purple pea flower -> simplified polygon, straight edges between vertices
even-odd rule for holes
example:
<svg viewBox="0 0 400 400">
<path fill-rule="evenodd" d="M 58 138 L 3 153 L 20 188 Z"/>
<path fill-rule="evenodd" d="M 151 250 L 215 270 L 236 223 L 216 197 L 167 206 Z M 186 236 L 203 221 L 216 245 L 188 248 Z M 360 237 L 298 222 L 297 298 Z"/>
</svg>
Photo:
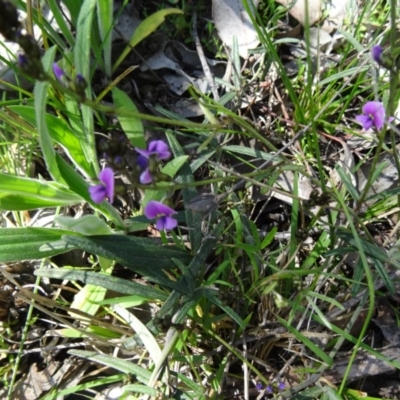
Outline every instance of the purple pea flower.
<svg viewBox="0 0 400 400">
<path fill-rule="evenodd" d="M 285 388 L 285 384 L 284 382 L 280 382 L 278 385 L 278 389 L 279 391 L 283 391 Z"/>
<path fill-rule="evenodd" d="M 151 183 L 153 179 L 149 169 L 149 160 L 145 157 L 141 155 L 139 155 L 137 159 L 137 164 L 141 172 L 140 177 L 140 182 L 143 184 L 147 184 Z"/>
<path fill-rule="evenodd" d="M 364 130 L 368 130 L 373 126 L 379 130 L 383 127 L 385 120 L 385 110 L 383 104 L 380 102 L 374 101 L 370 101 L 365 104 L 362 109 L 363 113 L 364 114 L 356 116 L 356 120 L 361 124 Z"/>
<path fill-rule="evenodd" d="M 170 230 L 174 229 L 177 225 L 177 220 L 170 216 L 176 214 L 176 211 L 162 203 L 157 201 L 151 200 L 145 207 L 144 212 L 145 216 L 149 219 L 157 219 L 156 226 L 157 230 Z"/>
<path fill-rule="evenodd" d="M 263 387 L 262 383 L 261 382 L 257 382 L 255 386 L 258 391 L 261 391 Z"/>
<path fill-rule="evenodd" d="M 273 393 L 273 389 L 269 384 L 265 389 L 266 393 Z"/>
<path fill-rule="evenodd" d="M 168 146 L 164 141 L 160 140 L 156 140 L 149 142 L 147 150 L 136 148 L 135 149 L 140 155 L 138 161 L 138 165 L 144 170 L 140 176 L 140 182 L 143 184 L 148 184 L 152 182 L 153 178 L 150 171 L 149 166 L 148 160 L 152 157 L 156 158 L 157 161 L 161 160 L 165 160 L 171 157 L 171 153 Z M 147 165 L 143 168 L 146 161 Z"/>
<path fill-rule="evenodd" d="M 171 155 L 168 145 L 163 141 L 161 140 L 155 140 L 150 142 L 149 143 L 147 149 L 148 150 L 138 149 L 140 148 L 135 148 L 136 151 L 144 157 L 148 159 L 151 156 L 156 156 L 158 160 L 164 160 L 168 159 Z"/>
<path fill-rule="evenodd" d="M 26 68 L 26 67 L 29 63 L 29 61 L 26 55 L 24 54 L 19 54 L 18 57 L 18 66 L 22 69 Z"/>
<path fill-rule="evenodd" d="M 382 65 L 382 57 L 383 49 L 380 45 L 376 45 L 372 47 L 371 52 L 372 59 L 379 64 Z"/>
<path fill-rule="evenodd" d="M 108 196 L 110 203 L 113 203 L 114 197 L 114 171 L 110 168 L 105 168 L 99 173 L 98 177 L 100 181 L 100 184 L 93 186 L 89 187 L 90 198 L 97 204 L 101 203 Z"/>
<path fill-rule="evenodd" d="M 66 75 L 65 71 L 56 63 L 53 63 L 53 72 L 57 80 L 61 82 L 61 83 L 65 83 Z"/>
</svg>

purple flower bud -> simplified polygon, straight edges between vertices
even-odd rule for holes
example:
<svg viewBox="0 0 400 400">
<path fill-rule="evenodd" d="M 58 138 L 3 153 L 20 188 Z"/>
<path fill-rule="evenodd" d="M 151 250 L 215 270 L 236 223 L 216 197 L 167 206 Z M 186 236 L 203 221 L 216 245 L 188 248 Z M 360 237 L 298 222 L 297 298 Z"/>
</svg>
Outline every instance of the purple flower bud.
<svg viewBox="0 0 400 400">
<path fill-rule="evenodd" d="M 157 230 L 170 230 L 174 229 L 177 225 L 177 220 L 170 216 L 176 214 L 176 211 L 160 202 L 151 200 L 146 206 L 144 210 L 145 216 L 149 219 L 157 219 L 156 226 Z"/>
<path fill-rule="evenodd" d="M 382 63 L 382 57 L 383 49 L 380 45 L 376 45 L 372 47 L 371 51 L 371 55 L 374 61 L 381 65 Z"/>
<path fill-rule="evenodd" d="M 279 391 L 283 391 L 285 388 L 285 384 L 284 382 L 280 382 L 278 385 L 278 389 Z"/>
<path fill-rule="evenodd" d="M 26 69 L 29 64 L 29 61 L 25 54 L 19 54 L 18 57 L 18 65 L 22 70 Z"/>
<path fill-rule="evenodd" d="M 100 184 L 93 186 L 89 187 L 90 196 L 93 201 L 98 204 L 107 198 L 108 196 L 110 203 L 113 203 L 114 197 L 114 186 L 115 182 L 113 170 L 110 168 L 105 168 L 99 173 L 98 177 L 100 181 Z"/>
<path fill-rule="evenodd" d="M 263 387 L 262 383 L 261 382 L 257 382 L 255 386 L 258 391 L 261 391 Z"/>
<path fill-rule="evenodd" d="M 61 83 L 65 83 L 66 74 L 64 70 L 56 63 L 53 63 L 53 72 L 57 80 L 61 82 Z"/>
<path fill-rule="evenodd" d="M 84 94 L 84 92 L 88 85 L 85 79 L 81 74 L 77 74 L 75 78 L 74 84 L 75 90 L 78 94 Z"/>
<path fill-rule="evenodd" d="M 265 390 L 266 390 L 266 393 L 273 393 L 273 388 L 269 385 L 268 385 Z"/>
</svg>

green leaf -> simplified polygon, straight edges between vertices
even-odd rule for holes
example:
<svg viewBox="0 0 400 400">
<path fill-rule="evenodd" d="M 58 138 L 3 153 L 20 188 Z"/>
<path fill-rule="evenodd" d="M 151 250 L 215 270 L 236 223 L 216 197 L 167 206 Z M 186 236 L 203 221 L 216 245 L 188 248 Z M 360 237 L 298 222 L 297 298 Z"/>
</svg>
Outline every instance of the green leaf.
<svg viewBox="0 0 400 400">
<path fill-rule="evenodd" d="M 64 37 L 68 42 L 71 47 L 74 47 L 75 43 L 75 40 L 73 35 L 72 35 L 70 26 L 67 25 L 66 20 L 61 10 L 57 1 L 55 0 L 48 0 L 48 4 L 51 11 L 56 21 L 56 25 L 58 29 L 60 29 Z"/>
<path fill-rule="evenodd" d="M 150 280 L 185 293 L 187 292 L 187 287 L 183 284 L 179 284 L 168 279 L 163 271 L 175 268 L 176 266 L 171 259 L 176 258 L 187 264 L 191 260 L 191 256 L 186 252 L 171 246 L 166 246 L 160 245 L 149 239 L 130 236 L 112 235 L 86 237 L 66 236 L 62 239 L 70 244 L 86 251 L 115 261 L 146 277 Z"/>
<path fill-rule="evenodd" d="M 79 139 L 65 121 L 59 117 L 46 113 L 45 114 L 45 119 L 49 134 L 54 141 L 61 145 L 70 158 L 81 171 L 83 173 L 88 177 L 94 178 L 96 176 L 96 172 L 91 163 L 87 160 L 84 151 L 83 141 Z M 34 126 L 36 126 L 35 110 L 31 107 L 25 106 L 20 106 L 10 106 L 9 109 L 15 112 L 28 122 Z"/>
<path fill-rule="evenodd" d="M 185 211 L 187 224 L 188 224 L 191 247 L 194 252 L 196 252 L 200 246 L 202 238 L 201 226 L 202 222 L 202 216 L 198 213 L 187 208 Z M 182 193 L 184 204 L 187 204 L 198 195 L 196 188 L 189 185 L 194 182 L 194 177 L 187 161 L 180 169 L 180 173 L 176 180 L 177 182 L 186 184 L 182 191 Z M 185 155 L 183 150 L 172 131 L 169 130 L 166 132 L 170 147 L 175 157 L 179 157 Z"/>
<path fill-rule="evenodd" d="M 67 205 L 67 203 L 63 202 L 41 199 L 31 197 L 24 195 L 22 198 L 21 195 L 7 195 L 4 197 L 0 198 L 0 210 L 5 211 L 22 211 L 61 206 Z M 73 202 L 72 205 L 77 202 Z"/>
<path fill-rule="evenodd" d="M 150 357 L 154 364 L 156 364 L 160 361 L 161 357 L 161 350 L 155 338 L 139 318 L 126 309 L 118 305 L 113 305 L 111 308 L 123 319 L 127 322 L 136 333 L 139 337 L 150 356 Z"/>
<path fill-rule="evenodd" d="M 49 85 L 47 81 L 37 81 L 35 85 L 34 92 L 35 111 L 37 127 L 39 135 L 39 141 L 47 168 L 48 171 L 54 180 L 60 183 L 63 183 L 57 164 L 55 157 L 55 150 L 47 128 L 45 114 L 47 99 L 47 90 Z M 49 72 L 54 59 L 56 50 L 56 46 L 54 46 L 47 50 L 42 61 L 44 70 Z"/>
<path fill-rule="evenodd" d="M 86 98 L 90 100 L 91 99 L 90 70 L 91 47 L 92 41 L 91 41 L 93 29 L 93 18 L 96 4 L 96 0 L 85 0 L 81 7 L 76 29 L 76 44 L 74 50 L 74 57 L 76 72 L 82 75 L 89 84 L 85 92 Z M 94 135 L 94 124 L 93 111 L 91 107 L 81 104 L 81 111 L 85 137 L 84 148 L 84 152 L 89 161 L 94 167 L 96 170 L 97 162 L 97 158 Z"/>
<path fill-rule="evenodd" d="M 105 221 L 96 215 L 86 215 L 77 219 L 72 217 L 66 216 L 59 216 L 55 218 L 56 223 L 61 227 L 67 229 L 72 230 L 81 234 L 85 236 L 96 235 L 108 235 L 113 233 L 112 229 L 107 225 Z"/>
<path fill-rule="evenodd" d="M 217 296 L 217 295 L 216 291 L 208 288 L 203 288 L 202 291 L 205 297 L 209 299 L 209 300 L 220 308 L 230 317 L 243 329 L 247 328 L 246 327 L 243 320 L 240 317 L 232 308 L 222 303 L 222 302 Z"/>
<path fill-rule="evenodd" d="M 138 380 L 146 384 L 151 375 L 150 371 L 138 366 L 131 361 L 126 361 L 115 357 L 97 353 L 98 352 L 79 350 L 69 350 L 68 353 L 79 357 L 94 361 L 101 364 L 108 366 L 122 372 L 126 374 L 131 374 L 137 377 Z"/>
<path fill-rule="evenodd" d="M 103 0 L 97 2 L 97 12 L 99 27 L 100 35 L 103 42 L 103 51 L 105 72 L 108 78 L 111 78 L 112 73 L 111 52 L 111 42 L 112 36 L 111 34 L 113 26 L 113 0 Z"/>
<path fill-rule="evenodd" d="M 27 260 L 39 259 L 64 253 L 75 248 L 74 246 L 65 243 L 62 247 L 60 241 L 63 235 L 74 235 L 74 232 L 60 229 L 42 228 L 2 228 L 0 231 L 0 262 L 7 262 Z M 41 250 L 43 245 L 47 245 L 47 250 Z M 54 242 L 58 245 L 53 246 Z"/>
<path fill-rule="evenodd" d="M 161 170 L 161 172 L 167 175 L 172 178 L 174 178 L 177 173 L 184 164 L 185 164 L 189 157 L 186 155 L 184 156 L 180 156 L 176 157 L 166 164 Z"/>
<path fill-rule="evenodd" d="M 142 285 L 135 282 L 101 273 L 90 271 L 74 270 L 76 269 L 59 268 L 61 269 L 41 269 L 35 270 L 34 274 L 37 276 L 47 277 L 52 279 L 56 279 L 74 281 L 80 281 L 84 283 L 99 286 L 122 294 L 135 295 L 140 296 L 144 299 L 154 299 L 164 301 L 167 299 L 167 295 L 163 291 L 156 289 L 151 286 Z"/>
<path fill-rule="evenodd" d="M 146 394 L 152 397 L 153 398 L 158 398 L 162 396 L 156 389 L 148 387 L 148 386 L 137 384 L 129 384 L 122 387 L 125 393 L 128 392 Z"/>
<path fill-rule="evenodd" d="M 172 8 L 168 8 L 156 12 L 148 17 L 143 21 L 139 25 L 134 32 L 127 46 L 113 66 L 113 73 L 115 71 L 133 48 L 140 42 L 145 38 L 156 30 L 158 26 L 162 24 L 166 16 L 173 14 L 183 14 L 182 10 Z"/>
<path fill-rule="evenodd" d="M 326 364 L 330 367 L 333 363 L 333 362 L 332 358 L 328 355 L 315 344 L 308 338 L 298 331 L 284 320 L 278 316 L 277 317 L 277 318 L 282 325 L 287 329 L 295 336 L 297 340 L 301 342 L 306 346 L 318 357 Z"/>
<path fill-rule="evenodd" d="M 54 182 L 42 181 L 34 179 L 21 177 L 13 175 L 4 174 L 0 172 L 0 209 L 7 210 L 21 210 L 30 209 L 35 205 L 41 207 L 51 207 L 75 204 L 81 202 L 81 198 L 64 187 Z M 14 205 L 11 200 L 15 201 Z M 28 206 L 32 207 L 26 208 Z"/>
<path fill-rule="evenodd" d="M 144 128 L 141 120 L 137 118 L 118 115 L 118 119 L 120 123 L 123 130 L 134 147 L 142 148 L 146 148 L 146 143 L 144 133 Z M 138 112 L 136 105 L 133 102 L 128 95 L 119 89 L 115 87 L 112 90 L 114 105 L 118 108 L 124 107 L 129 110 L 136 112 Z"/>
</svg>

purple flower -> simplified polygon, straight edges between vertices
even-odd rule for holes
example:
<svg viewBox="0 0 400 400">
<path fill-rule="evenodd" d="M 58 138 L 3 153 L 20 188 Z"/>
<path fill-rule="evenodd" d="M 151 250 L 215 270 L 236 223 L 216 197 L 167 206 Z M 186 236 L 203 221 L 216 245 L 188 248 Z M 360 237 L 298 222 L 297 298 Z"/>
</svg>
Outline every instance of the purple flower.
<svg viewBox="0 0 400 400">
<path fill-rule="evenodd" d="M 149 169 L 149 160 L 145 157 L 141 155 L 139 155 L 137 159 L 137 164 L 141 173 L 140 176 L 140 183 L 144 184 L 148 184 L 152 182 L 153 179 Z"/>
<path fill-rule="evenodd" d="M 29 61 L 25 54 L 19 54 L 18 57 L 18 66 L 22 69 L 26 68 L 26 67 L 29 63 Z"/>
<path fill-rule="evenodd" d="M 113 203 L 114 197 L 114 171 L 110 168 L 105 168 L 99 173 L 98 177 L 101 183 L 97 185 L 89 187 L 90 198 L 97 204 L 101 203 L 108 196 L 110 203 Z"/>
<path fill-rule="evenodd" d="M 261 382 L 257 382 L 255 386 L 258 391 L 261 391 L 263 387 L 262 383 Z"/>
<path fill-rule="evenodd" d="M 176 211 L 160 202 L 151 200 L 146 206 L 144 210 L 145 216 L 149 219 L 157 219 L 156 226 L 157 230 L 170 230 L 174 229 L 177 225 L 177 220 L 170 216 L 176 214 Z"/>
<path fill-rule="evenodd" d="M 385 120 L 385 110 L 382 102 L 372 101 L 367 103 L 362 107 L 363 115 L 356 116 L 356 120 L 363 126 L 364 130 L 368 130 L 373 126 L 379 130 L 383 127 Z"/>
<path fill-rule="evenodd" d="M 283 391 L 285 388 L 285 384 L 284 382 L 280 382 L 278 385 L 278 389 L 279 391 Z"/>
<path fill-rule="evenodd" d="M 267 387 L 266 385 L 265 391 L 266 389 L 266 393 L 273 393 L 273 388 L 272 387 L 268 385 Z"/>
<path fill-rule="evenodd" d="M 157 140 L 149 142 L 147 150 L 135 148 L 140 155 L 138 158 L 138 165 L 143 171 L 140 176 L 140 182 L 143 184 L 148 184 L 152 182 L 153 178 L 149 168 L 149 158 L 154 157 L 157 161 L 162 160 L 170 159 L 171 153 L 168 146 L 164 141 L 160 140 Z"/>
<path fill-rule="evenodd" d="M 371 51 L 371 55 L 374 61 L 378 63 L 378 64 L 382 64 L 382 59 L 381 57 L 383 52 L 383 48 L 379 45 L 376 45 L 372 47 Z"/>
<path fill-rule="evenodd" d="M 161 140 L 154 140 L 149 143 L 148 146 L 147 150 L 139 149 L 140 148 L 135 148 L 137 152 L 147 159 L 151 156 L 155 156 L 159 160 L 164 160 L 168 159 L 171 155 L 168 145 L 163 141 Z"/>
<path fill-rule="evenodd" d="M 53 63 L 53 72 L 57 80 L 61 82 L 62 83 L 64 83 L 66 77 L 66 73 L 65 72 L 57 63 Z"/>
</svg>

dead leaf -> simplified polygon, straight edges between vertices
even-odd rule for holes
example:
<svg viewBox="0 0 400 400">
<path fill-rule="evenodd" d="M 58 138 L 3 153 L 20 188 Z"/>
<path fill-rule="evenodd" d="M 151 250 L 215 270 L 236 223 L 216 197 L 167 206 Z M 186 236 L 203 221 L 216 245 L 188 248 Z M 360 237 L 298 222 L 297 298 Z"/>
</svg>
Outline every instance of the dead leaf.
<svg viewBox="0 0 400 400">
<path fill-rule="evenodd" d="M 281 4 L 290 8 L 288 12 L 302 25 L 304 26 L 308 25 L 311 26 L 321 19 L 322 15 L 322 0 L 285 0 L 277 0 L 277 2 Z M 308 17 L 308 24 L 307 21 L 307 15 Z"/>
<path fill-rule="evenodd" d="M 212 0 L 212 16 L 220 38 L 225 45 L 232 48 L 233 40 L 234 36 L 236 36 L 239 49 L 239 53 L 242 58 L 247 58 L 249 49 L 257 47 L 259 41 L 257 37 L 257 33 L 243 4 L 242 0 Z M 260 0 L 253 0 L 254 7 L 256 8 Z"/>
</svg>

